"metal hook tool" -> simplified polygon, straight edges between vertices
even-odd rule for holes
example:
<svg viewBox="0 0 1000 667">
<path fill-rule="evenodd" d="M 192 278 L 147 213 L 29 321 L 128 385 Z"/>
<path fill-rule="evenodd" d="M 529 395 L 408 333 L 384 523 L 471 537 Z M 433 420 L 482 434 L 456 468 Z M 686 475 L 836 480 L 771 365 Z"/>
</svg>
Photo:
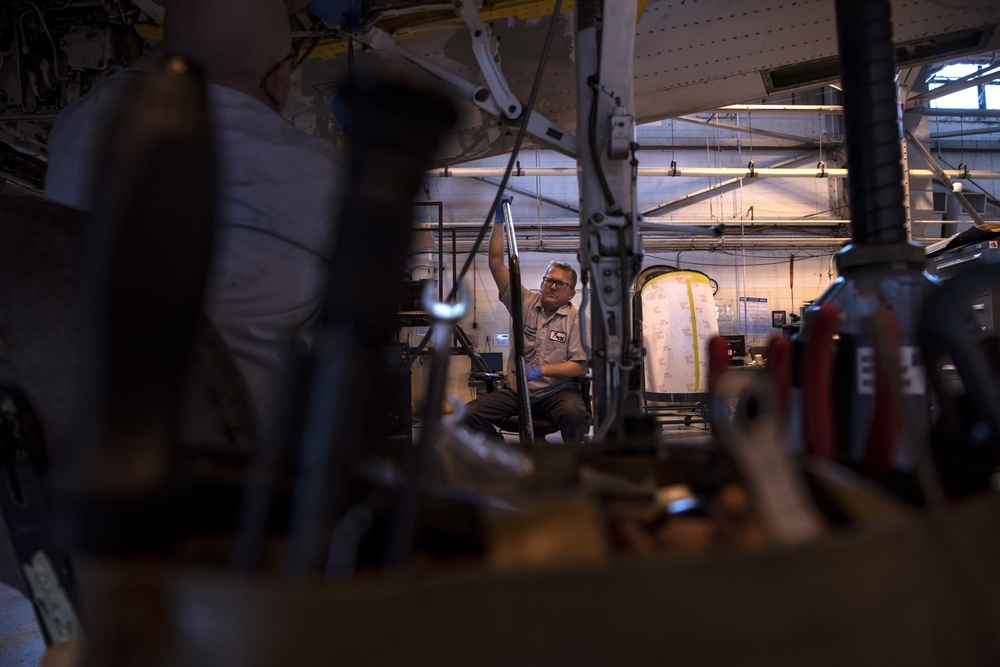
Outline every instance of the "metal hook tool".
<svg viewBox="0 0 1000 667">
<path fill-rule="evenodd" d="M 469 299 L 468 291 L 464 283 L 459 283 L 456 301 L 451 303 L 436 299 L 434 283 L 429 281 L 425 287 L 422 299 L 425 309 L 431 317 L 432 325 L 432 334 L 433 358 L 427 393 L 424 404 L 422 416 L 424 421 L 420 443 L 426 443 L 436 434 L 440 421 L 442 404 L 444 397 L 450 354 L 450 339 L 453 335 L 455 325 L 465 314 Z"/>
<path fill-rule="evenodd" d="M 468 291 L 464 283 L 459 283 L 456 301 L 450 303 L 436 298 L 434 281 L 428 281 L 422 297 L 424 306 L 432 321 L 433 360 L 422 412 L 423 426 L 421 436 L 407 452 L 402 484 L 396 505 L 395 517 L 387 543 L 385 555 L 385 565 L 392 567 L 402 566 L 406 561 L 413 543 L 419 492 L 419 485 L 425 453 L 438 434 L 446 385 L 450 354 L 450 340 L 453 335 L 455 325 L 465 314 L 469 300 Z"/>
</svg>

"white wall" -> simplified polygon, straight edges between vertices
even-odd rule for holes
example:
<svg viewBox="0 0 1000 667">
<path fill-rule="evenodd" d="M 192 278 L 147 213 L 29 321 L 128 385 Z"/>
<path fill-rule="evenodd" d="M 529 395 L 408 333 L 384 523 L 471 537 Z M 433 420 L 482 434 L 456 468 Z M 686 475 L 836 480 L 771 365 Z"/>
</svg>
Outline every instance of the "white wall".
<svg viewBox="0 0 1000 667">
<path fill-rule="evenodd" d="M 719 284 L 716 303 L 720 311 L 720 332 L 725 333 L 741 333 L 748 330 L 739 313 L 739 297 L 767 298 L 766 312 L 781 310 L 798 313 L 803 304 L 818 297 L 836 277 L 832 262 L 833 254 L 795 253 L 793 286 L 789 287 L 789 251 L 737 251 L 732 253 L 674 252 L 646 256 L 644 266 L 662 264 L 704 272 Z M 510 317 L 498 298 L 498 293 L 487 266 L 485 254 L 481 254 L 465 280 L 471 299 L 466 316 L 460 323 L 480 352 L 508 352 L 509 348 L 499 347 L 494 342 L 494 334 L 510 333 Z M 553 260 L 566 261 L 579 268 L 574 253 L 531 253 L 521 255 L 523 283 L 535 290 L 549 262 Z M 475 398 L 475 389 L 468 385 L 472 364 L 465 355 L 451 355 L 450 360 L 448 393 L 464 402 Z M 430 365 L 429 354 L 413 363 L 413 389 L 414 403 L 419 406 L 422 402 Z M 421 341 L 426 328 L 403 328 L 402 339 L 414 347 Z M 770 335 L 781 335 L 780 329 L 770 329 L 766 335 L 747 335 L 747 345 L 765 345 Z M 579 284 L 574 302 L 578 307 L 583 299 Z M 450 287 L 451 269 L 448 265 L 446 285 Z M 459 263 L 464 263 L 467 256 L 459 255 Z"/>
<path fill-rule="evenodd" d="M 488 268 L 485 251 L 478 255 L 475 263 L 464 281 L 469 291 L 470 301 L 466 315 L 460 323 L 473 342 L 478 352 L 502 352 L 506 356 L 510 348 L 497 346 L 493 337 L 497 334 L 510 334 L 510 315 L 498 299 L 499 293 Z M 537 288 L 549 262 L 553 260 L 569 262 L 579 270 L 575 256 L 566 254 L 525 253 L 520 259 L 523 283 L 533 289 Z M 465 402 L 475 397 L 475 389 L 467 385 L 472 368 L 471 360 L 465 355 L 451 355 L 448 392 Z M 431 357 L 427 355 L 423 360 L 417 360 L 413 365 L 414 376 L 413 393 L 415 402 L 419 405 L 423 395 Z M 426 329 L 413 327 L 402 330 L 402 339 L 414 347 L 420 342 Z M 446 287 L 451 287 L 450 257 L 446 270 Z M 580 290 L 572 301 L 579 306 L 581 302 Z M 468 255 L 459 255 L 459 261 L 463 265 Z M 508 365 L 505 358 L 504 369 Z"/>
<path fill-rule="evenodd" d="M 660 264 L 702 271 L 719 284 L 716 301 L 720 311 L 720 330 L 724 333 L 744 333 L 747 326 L 738 313 L 741 297 L 766 298 L 765 310 L 798 314 L 804 304 L 820 296 L 837 277 L 832 259 L 838 249 L 820 250 L 785 246 L 745 250 L 722 247 L 714 252 L 692 251 L 646 252 L 644 266 Z M 795 166 L 810 168 L 824 155 L 835 168 L 837 137 L 829 135 L 831 124 L 805 115 L 780 121 L 753 119 L 752 126 L 760 129 L 770 121 L 772 130 L 799 136 L 822 138 L 823 152 L 797 151 L 733 132 L 671 120 L 638 128 L 639 143 L 649 148 L 639 152 L 640 166 L 667 166 L 675 159 L 679 167 L 742 167 L 751 159 L 761 168 L 802 154 L 809 158 Z M 765 219 L 844 219 L 846 212 L 833 209 L 841 184 L 818 178 L 802 179 L 750 178 L 721 192 L 696 197 L 655 216 L 659 220 L 695 220 L 727 223 L 727 238 L 756 234 L 753 221 Z M 513 217 L 515 224 L 578 222 L 577 213 L 541 200 L 541 196 L 578 209 L 579 203 L 576 176 L 558 177 L 513 177 L 509 185 L 525 192 L 514 194 Z M 500 303 L 485 259 L 485 239 L 474 269 L 465 279 L 473 298 L 462 324 L 480 351 L 508 351 L 495 345 L 493 334 L 510 332 L 509 315 Z M 443 201 L 444 222 L 479 225 L 492 216 L 489 210 L 497 186 L 474 179 L 428 177 L 425 199 Z M 719 179 L 663 178 L 641 178 L 638 184 L 639 209 L 643 210 L 719 182 Z M 971 169 L 1000 170 L 1000 143 L 991 151 L 965 151 L 970 145 L 954 141 L 935 154 L 947 169 L 963 161 Z M 522 252 L 521 261 L 525 285 L 536 288 L 548 262 L 556 258 L 579 267 L 573 242 L 564 240 L 552 252 Z M 452 355 L 448 392 L 464 402 L 475 397 L 475 391 L 467 385 L 472 365 L 466 356 Z M 520 166 L 573 167 L 574 161 L 553 152 L 533 148 L 521 151 Z M 430 357 L 413 365 L 413 396 L 418 407 L 424 392 Z M 424 267 L 416 278 L 437 276 L 436 255 L 420 253 L 413 262 Z M 991 180 L 966 185 L 966 191 L 977 191 L 980 185 L 993 197 L 1000 195 L 1000 183 Z M 506 167 L 509 156 L 498 156 L 464 166 Z M 748 335 L 747 345 L 762 345 L 780 330 L 772 329 L 765 334 Z M 422 339 L 423 330 L 403 329 L 402 338 L 414 346 Z M 436 210 L 430 207 L 419 211 L 417 222 L 436 222 Z M 842 231 L 829 227 L 811 231 L 848 242 Z M 449 254 L 445 262 L 445 283 L 451 287 L 452 260 Z M 752 122 L 745 117 L 728 121 L 746 125 Z M 460 269 L 469 255 L 459 254 L 457 260 Z M 790 258 L 794 255 L 793 275 L 790 282 Z M 940 225 L 926 225 L 936 233 Z M 450 240 L 444 247 L 450 253 Z M 579 306 L 581 293 L 574 300 Z"/>
</svg>

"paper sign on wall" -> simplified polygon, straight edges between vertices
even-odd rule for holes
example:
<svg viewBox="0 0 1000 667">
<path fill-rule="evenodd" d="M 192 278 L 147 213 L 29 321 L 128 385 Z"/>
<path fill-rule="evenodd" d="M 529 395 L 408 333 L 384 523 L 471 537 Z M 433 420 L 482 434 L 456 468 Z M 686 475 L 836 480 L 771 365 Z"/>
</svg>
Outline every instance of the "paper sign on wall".
<svg viewBox="0 0 1000 667">
<path fill-rule="evenodd" d="M 741 297 L 739 298 L 740 318 L 740 333 L 748 335 L 769 335 L 771 331 L 771 323 L 770 312 L 768 308 L 768 299 L 764 297 Z"/>
</svg>

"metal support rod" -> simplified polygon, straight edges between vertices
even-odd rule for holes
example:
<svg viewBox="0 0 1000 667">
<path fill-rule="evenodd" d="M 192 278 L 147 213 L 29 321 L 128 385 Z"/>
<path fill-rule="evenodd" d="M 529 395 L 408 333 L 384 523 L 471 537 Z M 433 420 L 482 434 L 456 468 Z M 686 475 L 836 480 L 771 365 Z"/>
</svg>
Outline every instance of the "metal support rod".
<svg viewBox="0 0 1000 667">
<path fill-rule="evenodd" d="M 445 269 L 444 264 L 444 235 L 443 216 L 439 218 L 438 235 L 438 293 L 438 299 L 444 302 L 444 273 Z"/>
<path fill-rule="evenodd" d="M 443 270 L 444 272 L 443 239 L 444 222 L 443 219 L 443 201 L 435 200 L 436 201 L 418 202 L 414 202 L 414 206 L 437 207 L 437 224 L 439 237 L 438 260 L 439 267 L 438 271 L 439 299 L 443 300 Z"/>
<path fill-rule="evenodd" d="M 811 115 L 819 113 L 826 114 L 841 114 L 845 108 L 841 105 L 815 105 L 803 104 L 799 105 L 789 104 L 734 104 L 706 111 L 717 113 L 750 112 L 756 113 L 807 114 Z"/>
<path fill-rule="evenodd" d="M 901 160 L 904 175 L 903 182 L 903 203 L 905 214 L 905 226 L 907 238 L 911 238 L 912 234 L 912 217 L 911 194 L 910 183 L 911 175 L 909 167 L 910 162 L 908 151 L 908 142 L 905 135 L 900 142 Z M 905 133 L 909 136 L 909 131 Z"/>
<path fill-rule="evenodd" d="M 455 323 L 454 328 L 455 336 L 460 345 L 469 357 L 475 367 L 480 371 L 486 373 L 492 372 L 488 365 L 473 345 L 471 340 L 460 323 Z"/>
<path fill-rule="evenodd" d="M 917 149 L 928 163 L 934 175 L 941 183 L 945 185 L 956 198 L 965 211 L 972 217 L 976 225 L 983 225 L 985 222 L 961 191 L 954 183 L 945 171 L 940 166 L 923 144 L 908 131 L 906 131 L 907 143 Z"/>
<path fill-rule="evenodd" d="M 708 126 L 714 129 L 723 129 L 748 134 L 755 136 L 761 136 L 809 144 L 818 143 L 817 139 L 795 135 L 781 133 L 729 123 L 723 123 L 718 121 L 716 116 L 708 118 L 702 118 L 688 115 L 686 116 L 679 116 L 670 120 L 678 120 L 703 126 Z M 649 147 L 640 146 L 639 151 Z"/>
<path fill-rule="evenodd" d="M 843 248 L 847 238 L 839 231 L 829 230 L 820 234 L 791 235 L 790 233 L 770 234 L 758 233 L 765 230 L 758 229 L 752 234 L 717 237 L 709 234 L 685 234 L 641 233 L 644 249 L 649 254 L 667 251 L 735 251 L 741 249 L 765 250 L 794 248 L 823 250 L 824 254 L 833 253 Z M 520 253 L 535 253 L 575 255 L 579 248 L 579 237 L 575 233 L 546 238 L 544 242 L 531 238 L 518 239 Z M 915 236 L 913 240 L 920 245 L 925 246 L 942 241 L 940 237 Z M 922 221 L 913 221 L 916 226 L 943 224 L 941 220 Z M 470 249 L 473 240 L 464 241 L 459 239 L 459 251 Z"/>
<path fill-rule="evenodd" d="M 520 194 L 570 212 L 574 214 L 578 217 L 579 213 L 579 209 L 574 206 L 543 195 L 537 192 L 532 192 L 526 189 L 513 186 L 507 185 L 505 189 L 516 194 Z M 482 177 L 472 177 L 482 182 L 497 187 L 499 183 L 488 178 Z"/>
<path fill-rule="evenodd" d="M 646 208 L 642 213 L 643 217 L 654 215 L 661 212 L 665 209 L 695 198 L 721 190 L 741 183 L 744 176 L 740 176 L 720 183 L 713 183 L 704 188 L 680 196 L 666 202 L 659 203 Z M 795 164 L 807 159 L 814 160 L 816 156 L 812 153 L 780 161 L 768 168 L 755 169 L 755 179 L 761 171 L 769 173 L 774 169 L 782 168 L 786 165 Z M 819 177 L 817 169 L 801 170 L 809 173 L 814 177 Z M 680 171 L 673 166 L 667 176 L 673 177 L 672 171 Z M 787 169 L 783 170 L 798 172 L 798 169 Z M 830 171 L 824 168 L 823 173 Z"/>
<path fill-rule="evenodd" d="M 512 334 L 517 381 L 519 429 L 519 435 L 522 443 L 532 442 L 534 438 L 534 431 L 530 405 L 530 397 L 525 369 L 523 329 L 523 308 L 521 292 L 521 278 L 516 237 L 512 220 L 510 200 L 502 200 L 500 206 L 505 223 L 510 281 L 512 328 Z"/>
<path fill-rule="evenodd" d="M 660 219 L 653 217 L 644 217 L 639 226 L 640 232 L 665 231 L 676 231 L 691 235 L 696 235 L 710 233 L 700 228 L 716 225 L 718 221 L 715 217 L 699 216 L 687 216 L 676 219 Z M 795 218 L 761 218 L 757 217 L 742 224 L 760 229 L 777 226 L 800 227 L 816 227 L 848 225 L 851 219 L 802 216 Z M 577 235 L 579 230 L 578 220 L 553 220 L 543 222 L 519 224 L 521 237 L 519 244 L 524 249 L 525 239 L 535 237 L 531 232 L 537 230 L 538 234 L 554 234 Z M 464 240 L 468 234 L 472 234 L 477 231 L 479 223 L 466 221 L 446 222 L 446 229 L 459 231 L 459 240 Z M 912 221 L 916 224 L 927 224 L 940 223 L 940 219 L 925 218 Z M 459 246 L 458 253 L 467 252 L 465 248 Z M 737 225 L 742 223 L 739 219 L 732 224 Z"/>
<path fill-rule="evenodd" d="M 974 72 L 947 85 L 941 86 L 932 90 L 910 96 L 906 101 L 905 107 L 908 109 L 916 107 L 927 101 L 939 98 L 967 88 L 977 86 L 1000 79 L 1000 65 L 995 65 L 985 70 Z"/>
</svg>

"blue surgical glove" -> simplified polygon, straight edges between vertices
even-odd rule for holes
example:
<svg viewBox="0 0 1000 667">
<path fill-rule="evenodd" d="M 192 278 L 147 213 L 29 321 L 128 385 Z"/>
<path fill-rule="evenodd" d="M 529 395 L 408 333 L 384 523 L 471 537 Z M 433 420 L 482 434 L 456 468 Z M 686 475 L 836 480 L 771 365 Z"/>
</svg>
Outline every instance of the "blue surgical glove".
<svg viewBox="0 0 1000 667">
<path fill-rule="evenodd" d="M 526 380 L 530 382 L 531 381 L 541 378 L 543 374 L 541 367 L 541 365 L 535 364 L 526 364 L 525 367 Z"/>
<path fill-rule="evenodd" d="M 495 211 L 494 224 L 501 224 L 505 222 L 505 217 L 503 209 L 503 202 L 511 203 L 513 199 L 513 195 L 504 195 L 498 203 Z"/>
</svg>

